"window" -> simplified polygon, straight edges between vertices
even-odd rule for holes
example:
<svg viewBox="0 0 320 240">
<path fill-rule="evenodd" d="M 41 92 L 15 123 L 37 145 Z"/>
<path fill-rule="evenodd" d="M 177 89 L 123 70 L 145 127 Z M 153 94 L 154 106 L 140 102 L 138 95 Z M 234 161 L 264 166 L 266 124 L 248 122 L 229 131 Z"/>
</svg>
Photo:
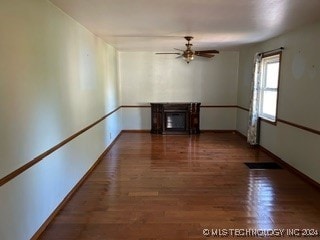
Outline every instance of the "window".
<svg viewBox="0 0 320 240">
<path fill-rule="evenodd" d="M 278 93 L 278 89 L 280 66 L 281 53 L 277 53 L 275 54 L 262 57 L 261 64 L 261 77 L 259 103 L 259 116 L 264 119 L 274 122 L 276 121 L 277 105 Z"/>
</svg>

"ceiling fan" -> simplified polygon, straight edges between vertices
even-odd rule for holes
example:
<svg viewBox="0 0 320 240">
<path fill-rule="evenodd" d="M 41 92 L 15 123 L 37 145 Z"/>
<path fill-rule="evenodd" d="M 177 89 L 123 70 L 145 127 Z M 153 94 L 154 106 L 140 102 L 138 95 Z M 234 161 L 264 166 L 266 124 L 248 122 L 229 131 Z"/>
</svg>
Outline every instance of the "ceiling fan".
<svg viewBox="0 0 320 240">
<path fill-rule="evenodd" d="M 194 51 L 190 48 L 193 46 L 190 42 L 193 38 L 192 36 L 186 36 L 184 37 L 187 41 L 186 46 L 187 47 L 186 50 L 176 49 L 176 48 L 174 49 L 182 52 L 180 53 L 175 52 L 173 53 L 155 53 L 158 54 L 169 54 L 180 55 L 176 58 L 181 58 L 182 56 L 187 63 L 188 63 L 194 59 L 194 56 L 198 56 L 202 57 L 211 58 L 215 56 L 215 54 L 217 54 L 220 52 L 216 50 L 210 50 Z"/>
</svg>

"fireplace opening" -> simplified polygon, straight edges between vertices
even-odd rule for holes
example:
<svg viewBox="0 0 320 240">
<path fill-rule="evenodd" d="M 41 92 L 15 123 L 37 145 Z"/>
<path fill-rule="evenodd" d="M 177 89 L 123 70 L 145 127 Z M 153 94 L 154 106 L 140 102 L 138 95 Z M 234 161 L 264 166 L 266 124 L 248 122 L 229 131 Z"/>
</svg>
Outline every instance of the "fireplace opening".
<svg viewBox="0 0 320 240">
<path fill-rule="evenodd" d="M 166 112 L 165 124 L 166 130 L 170 130 L 174 131 L 181 130 L 186 130 L 186 112 Z"/>
</svg>

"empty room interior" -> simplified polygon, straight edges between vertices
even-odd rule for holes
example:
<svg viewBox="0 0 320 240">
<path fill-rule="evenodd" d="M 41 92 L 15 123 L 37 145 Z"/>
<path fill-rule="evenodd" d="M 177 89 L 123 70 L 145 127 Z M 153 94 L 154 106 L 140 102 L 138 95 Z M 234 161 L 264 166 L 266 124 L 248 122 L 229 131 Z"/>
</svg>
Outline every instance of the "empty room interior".
<svg viewBox="0 0 320 240">
<path fill-rule="evenodd" d="M 57 239 L 61 240 L 148 239 L 204 239 L 223 238 L 262 239 L 320 238 L 320 232 L 320 27 L 320 0 L 135 0 L 1 0 L 0 5 L 0 131 L 1 136 L 0 185 L 0 240 Z"/>
</svg>

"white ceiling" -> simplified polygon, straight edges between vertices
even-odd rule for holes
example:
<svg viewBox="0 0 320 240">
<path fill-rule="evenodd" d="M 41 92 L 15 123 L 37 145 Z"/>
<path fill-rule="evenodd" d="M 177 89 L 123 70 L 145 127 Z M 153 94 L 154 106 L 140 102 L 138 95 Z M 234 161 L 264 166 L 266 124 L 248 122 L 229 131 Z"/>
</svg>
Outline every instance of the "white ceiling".
<svg viewBox="0 0 320 240">
<path fill-rule="evenodd" d="M 244 44 L 259 42 L 276 36 L 300 26 L 313 22 L 320 19 L 320 0 L 52 0 L 50 1 L 92 32 L 120 51 L 171 51 L 175 48 L 184 48 L 185 41 L 183 37 L 187 35 L 194 36 L 193 44 L 195 50 L 214 49 L 222 50 L 235 49 Z"/>
</svg>

